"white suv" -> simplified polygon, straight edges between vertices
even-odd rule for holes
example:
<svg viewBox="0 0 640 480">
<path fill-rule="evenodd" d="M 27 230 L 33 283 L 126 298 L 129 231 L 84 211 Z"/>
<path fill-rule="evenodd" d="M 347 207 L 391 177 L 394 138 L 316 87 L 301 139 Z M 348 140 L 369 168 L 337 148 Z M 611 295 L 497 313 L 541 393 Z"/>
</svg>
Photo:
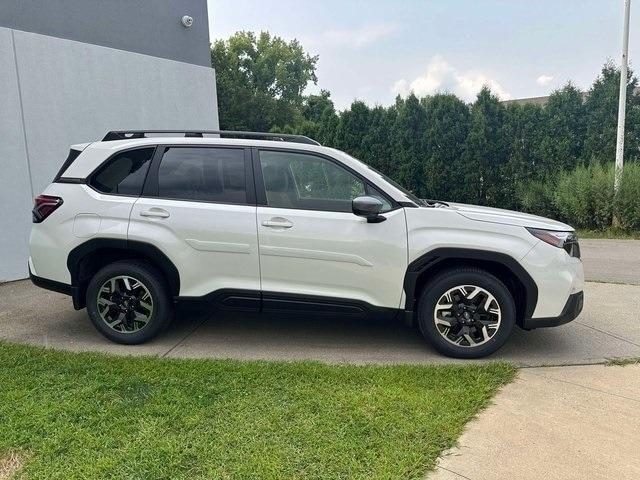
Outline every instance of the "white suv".
<svg viewBox="0 0 640 480">
<path fill-rule="evenodd" d="M 300 136 L 243 132 L 208 132 L 110 131 L 102 141 L 74 146 L 52 184 L 35 201 L 29 263 L 30 275 L 35 285 L 71 295 L 75 309 L 85 308 L 98 331 L 115 342 L 134 344 L 150 340 L 170 322 L 176 301 L 201 300 L 223 309 L 297 313 L 302 320 L 308 314 L 398 317 L 414 321 L 431 344 L 443 354 L 463 358 L 483 357 L 503 346 L 515 324 L 524 329 L 559 325 L 573 320 L 582 310 L 584 279 L 578 243 L 573 228 L 556 221 L 511 211 L 418 199 L 393 181 L 347 154 Z"/>
</svg>

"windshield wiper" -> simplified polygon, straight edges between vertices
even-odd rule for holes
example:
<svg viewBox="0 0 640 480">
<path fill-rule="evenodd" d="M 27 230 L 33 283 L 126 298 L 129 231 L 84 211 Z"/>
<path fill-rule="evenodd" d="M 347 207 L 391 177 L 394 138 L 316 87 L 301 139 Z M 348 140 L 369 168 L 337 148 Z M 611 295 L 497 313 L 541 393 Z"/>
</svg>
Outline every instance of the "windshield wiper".
<svg viewBox="0 0 640 480">
<path fill-rule="evenodd" d="M 430 199 L 420 199 L 424 206 L 431 207 L 448 207 L 451 206 L 447 203 L 443 201 Z"/>
</svg>

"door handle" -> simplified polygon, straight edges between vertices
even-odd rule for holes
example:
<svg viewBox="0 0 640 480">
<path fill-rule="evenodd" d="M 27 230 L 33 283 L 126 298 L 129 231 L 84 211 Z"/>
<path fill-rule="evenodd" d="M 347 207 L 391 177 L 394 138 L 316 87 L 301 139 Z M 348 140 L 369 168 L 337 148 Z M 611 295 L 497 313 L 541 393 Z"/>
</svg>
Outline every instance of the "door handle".
<svg viewBox="0 0 640 480">
<path fill-rule="evenodd" d="M 263 226 L 271 228 L 282 228 L 287 229 L 292 227 L 294 225 L 289 221 L 281 217 L 277 217 L 269 220 L 266 220 L 261 223 Z"/>
<path fill-rule="evenodd" d="M 167 211 L 163 209 L 155 207 L 154 207 L 147 210 L 140 211 L 139 215 L 143 217 L 162 218 L 166 218 L 170 217 L 170 213 Z"/>
</svg>

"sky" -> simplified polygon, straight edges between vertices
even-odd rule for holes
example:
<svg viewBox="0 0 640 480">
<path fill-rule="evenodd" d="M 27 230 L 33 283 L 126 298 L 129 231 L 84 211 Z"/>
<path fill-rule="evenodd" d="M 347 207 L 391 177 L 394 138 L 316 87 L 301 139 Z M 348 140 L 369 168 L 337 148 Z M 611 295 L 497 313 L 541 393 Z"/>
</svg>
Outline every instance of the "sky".
<svg viewBox="0 0 640 480">
<path fill-rule="evenodd" d="M 413 91 L 420 96 L 441 92 L 453 93 L 470 102 L 485 83 L 503 100 L 545 95 L 571 81 L 580 89 L 587 90 L 608 58 L 620 63 L 622 40 L 623 0 L 400 0 L 396 1 L 272 0 L 208 0 L 210 41 L 227 38 L 238 30 L 267 31 L 288 40 L 298 39 L 308 53 L 319 56 L 317 67 L 318 86 L 309 85 L 307 92 L 314 93 L 322 89 L 329 90 L 338 109 L 347 108 L 355 98 L 371 105 L 390 105 L 398 94 L 404 96 Z M 637 0 L 631 7 L 629 58 L 633 69 L 635 56 L 640 55 L 640 9 Z"/>
</svg>

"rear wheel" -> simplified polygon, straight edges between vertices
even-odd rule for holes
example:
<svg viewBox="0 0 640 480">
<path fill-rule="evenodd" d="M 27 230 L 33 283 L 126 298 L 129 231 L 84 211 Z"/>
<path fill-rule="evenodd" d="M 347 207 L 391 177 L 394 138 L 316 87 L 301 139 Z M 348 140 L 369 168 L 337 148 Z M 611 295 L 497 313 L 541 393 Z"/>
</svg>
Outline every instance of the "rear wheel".
<svg viewBox="0 0 640 480">
<path fill-rule="evenodd" d="M 428 283 L 423 290 L 418 307 L 418 324 L 423 335 L 439 352 L 451 357 L 464 358 L 480 358 L 495 352 L 506 342 L 512 331 L 515 321 L 516 310 L 513 298 L 507 287 L 495 276 L 483 270 L 472 268 L 461 268 L 441 273 Z"/>
<path fill-rule="evenodd" d="M 101 268 L 94 276 L 87 287 L 87 311 L 94 326 L 106 337 L 115 342 L 125 344 L 137 344 L 145 342 L 156 336 L 171 320 L 173 308 L 169 291 L 161 274 L 152 266 L 140 261 L 119 261 Z"/>
</svg>

